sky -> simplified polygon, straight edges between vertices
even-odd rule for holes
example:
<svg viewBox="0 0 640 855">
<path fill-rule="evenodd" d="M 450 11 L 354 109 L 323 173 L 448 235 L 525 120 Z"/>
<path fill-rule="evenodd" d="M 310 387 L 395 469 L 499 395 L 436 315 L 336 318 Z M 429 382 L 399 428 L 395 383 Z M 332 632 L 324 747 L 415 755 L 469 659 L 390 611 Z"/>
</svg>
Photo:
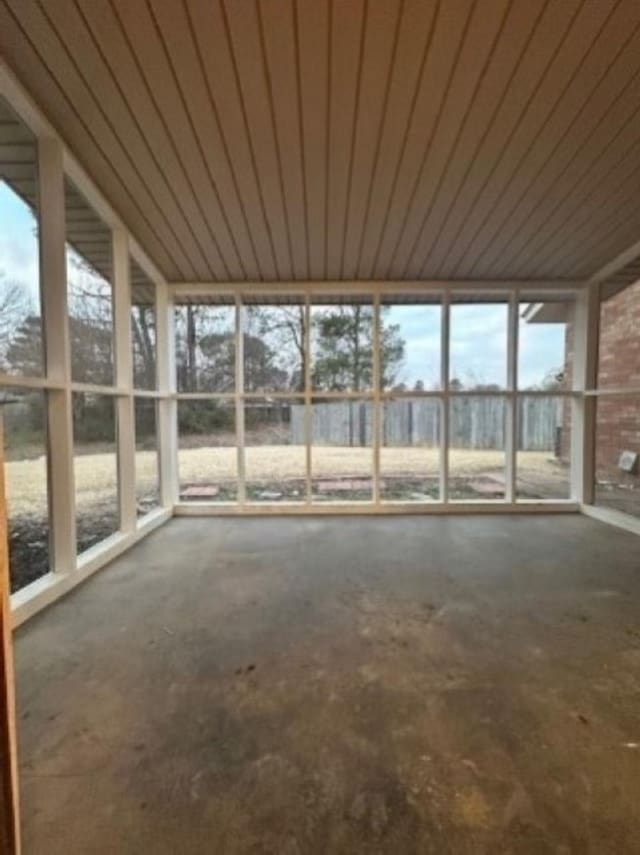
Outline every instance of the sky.
<svg viewBox="0 0 640 855">
<path fill-rule="evenodd" d="M 450 362 L 450 377 L 456 377 L 466 383 L 496 383 L 503 387 L 506 381 L 506 306 L 497 304 L 470 304 L 451 307 L 450 334 L 451 349 Z M 422 380 L 426 389 L 438 387 L 440 376 L 440 308 L 432 305 L 399 305 L 388 308 L 383 322 L 399 325 L 401 337 L 405 340 L 405 358 L 396 376 L 396 383 L 404 383 L 411 389 L 417 380 Z M 21 282 L 36 307 L 38 298 L 38 249 L 34 231 L 34 221 L 28 207 L 0 180 L 0 290 L 9 281 Z M 564 350 L 564 326 L 560 324 L 532 324 L 521 322 L 519 338 L 519 386 L 523 388 L 539 385 L 550 371 L 562 369 Z"/>
<path fill-rule="evenodd" d="M 506 353 L 507 309 L 505 305 L 476 303 L 451 306 L 450 323 L 450 377 L 460 379 L 465 385 L 494 383 L 504 387 L 506 383 Z M 396 383 L 404 382 L 410 388 L 419 380 L 423 380 L 426 389 L 438 386 L 440 374 L 440 308 L 431 306 L 402 306 L 392 306 L 386 314 L 386 323 L 400 325 L 400 334 L 407 344 L 405 358 L 396 378 Z M 562 369 L 564 361 L 564 324 L 531 324 L 523 321 L 520 325 L 519 338 L 519 387 L 524 388 L 540 385 L 549 372 Z"/>
<path fill-rule="evenodd" d="M 0 180 L 0 289 L 7 280 L 21 283 L 36 307 L 39 297 L 39 259 L 37 239 L 34 232 L 35 226 L 34 218 L 29 208 L 4 182 Z"/>
</svg>

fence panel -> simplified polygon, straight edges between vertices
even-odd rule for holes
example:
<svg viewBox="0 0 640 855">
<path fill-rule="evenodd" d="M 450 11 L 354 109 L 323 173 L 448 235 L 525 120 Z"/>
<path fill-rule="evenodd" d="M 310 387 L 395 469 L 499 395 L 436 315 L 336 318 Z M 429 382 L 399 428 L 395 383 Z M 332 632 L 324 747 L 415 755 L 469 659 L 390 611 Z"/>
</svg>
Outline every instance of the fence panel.
<svg viewBox="0 0 640 855">
<path fill-rule="evenodd" d="M 476 449 L 501 449 L 505 447 L 504 399 L 487 397 L 461 397 L 451 399 L 452 412 L 450 442 L 452 447 Z M 383 445 L 413 445 L 436 446 L 439 440 L 438 421 L 439 401 L 427 398 L 416 400 L 400 399 L 384 402 Z M 359 446 L 371 444 L 372 439 L 371 408 L 359 401 L 334 401 L 313 404 L 313 442 L 324 445 Z M 562 423 L 563 400 L 543 397 L 520 398 L 518 432 L 519 448 L 523 450 L 553 451 L 556 446 L 558 428 Z M 290 430 L 292 443 L 301 444 L 305 442 L 304 425 L 304 406 L 294 404 L 291 408 Z"/>
</svg>

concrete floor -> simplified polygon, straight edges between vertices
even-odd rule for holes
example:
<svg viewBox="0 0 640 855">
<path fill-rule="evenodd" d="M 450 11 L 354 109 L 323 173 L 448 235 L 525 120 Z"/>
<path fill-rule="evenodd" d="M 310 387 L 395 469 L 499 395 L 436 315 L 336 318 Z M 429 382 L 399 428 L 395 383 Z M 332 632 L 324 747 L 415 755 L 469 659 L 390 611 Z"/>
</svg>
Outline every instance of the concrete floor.
<svg viewBox="0 0 640 855">
<path fill-rule="evenodd" d="M 278 855 L 408 853 L 590 853 L 618 855 L 640 852 L 640 539 L 580 516 L 197 519 L 176 519 L 16 633 L 25 855 L 129 855 L 271 853 Z"/>
</svg>

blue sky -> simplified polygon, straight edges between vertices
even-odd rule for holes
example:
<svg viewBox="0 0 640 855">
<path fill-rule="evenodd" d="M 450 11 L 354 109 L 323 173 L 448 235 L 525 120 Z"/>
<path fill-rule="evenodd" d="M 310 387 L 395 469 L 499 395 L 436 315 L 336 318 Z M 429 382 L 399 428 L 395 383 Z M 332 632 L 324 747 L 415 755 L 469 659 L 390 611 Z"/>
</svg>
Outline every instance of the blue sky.
<svg viewBox="0 0 640 855">
<path fill-rule="evenodd" d="M 506 347 L 506 307 L 494 304 L 452 305 L 451 314 L 451 374 L 466 382 L 505 384 L 506 379 L 505 355 Z M 16 281 L 22 283 L 35 308 L 38 298 L 38 249 L 34 231 L 34 220 L 28 208 L 4 183 L 0 181 L 0 289 L 3 282 Z M 417 380 L 422 380 L 427 388 L 437 388 L 440 377 L 440 308 L 428 305 L 412 306 L 399 305 L 390 307 L 385 316 L 386 322 L 400 325 L 400 333 L 406 343 L 406 356 L 395 380 L 412 388 Z M 548 372 L 562 367 L 564 350 L 564 327 L 560 324 L 533 324 L 521 323 L 519 340 L 519 371 L 521 388 L 540 384 Z"/>
<path fill-rule="evenodd" d="M 0 282 L 16 281 L 21 283 L 32 301 L 34 309 L 39 298 L 39 260 L 37 239 L 34 233 L 35 223 L 32 213 L 26 204 L 8 188 L 4 182 L 0 181 Z"/>
<path fill-rule="evenodd" d="M 451 306 L 450 327 L 450 377 L 456 377 L 465 383 L 496 383 L 502 386 L 506 383 L 506 306 L 497 304 L 464 304 Z M 440 309 L 432 306 L 403 306 L 391 306 L 386 315 L 386 323 L 400 324 L 400 334 L 406 343 L 405 359 L 397 374 L 396 383 L 404 382 L 410 388 L 419 380 L 423 380 L 426 388 L 438 386 L 440 367 Z M 564 360 L 564 324 L 532 324 L 521 322 L 519 337 L 519 386 L 523 388 L 539 385 L 548 373 L 562 368 Z"/>
</svg>

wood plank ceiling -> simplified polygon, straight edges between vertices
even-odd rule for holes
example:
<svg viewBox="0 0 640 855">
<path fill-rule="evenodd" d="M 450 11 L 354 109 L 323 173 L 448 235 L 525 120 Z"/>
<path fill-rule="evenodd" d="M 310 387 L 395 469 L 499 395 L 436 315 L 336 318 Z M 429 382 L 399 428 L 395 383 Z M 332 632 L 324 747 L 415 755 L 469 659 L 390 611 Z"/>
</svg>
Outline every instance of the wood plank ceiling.
<svg viewBox="0 0 640 855">
<path fill-rule="evenodd" d="M 640 237 L 640 4 L 636 0 L 225 0 L 0 0 L 0 51 L 168 279 L 193 281 L 343 279 L 466 279 L 581 278 L 592 274 Z"/>
</svg>

